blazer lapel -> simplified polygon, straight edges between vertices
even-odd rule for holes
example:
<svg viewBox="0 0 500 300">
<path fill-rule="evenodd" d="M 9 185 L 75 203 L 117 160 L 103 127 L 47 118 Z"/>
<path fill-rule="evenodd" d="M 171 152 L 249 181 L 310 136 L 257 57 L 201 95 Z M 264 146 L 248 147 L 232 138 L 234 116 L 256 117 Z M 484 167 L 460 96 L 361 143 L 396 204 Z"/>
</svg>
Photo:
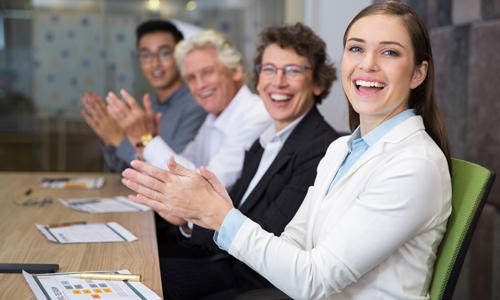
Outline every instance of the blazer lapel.
<svg viewBox="0 0 500 300">
<path fill-rule="evenodd" d="M 275 159 L 266 172 L 245 201 L 240 209 L 242 213 L 246 213 L 256 204 L 263 194 L 272 178 L 291 158 L 296 151 L 311 139 L 311 132 L 320 124 L 323 119 L 315 105 L 302 120 L 292 132 Z M 254 176 L 257 169 L 257 166 L 253 174 Z M 253 177 L 248 180 L 248 184 Z"/>
<path fill-rule="evenodd" d="M 322 161 L 323 164 L 327 164 L 327 170 L 321 178 L 317 178 L 315 184 L 316 192 L 318 196 L 323 197 L 326 195 L 329 188 L 338 170 L 345 159 L 348 153 L 347 140 L 348 142 L 348 136 L 346 137 L 339 138 L 338 144 L 338 148 L 334 152 L 339 154 L 334 157 L 329 157 L 327 161 L 323 160 Z"/>
<path fill-rule="evenodd" d="M 279 171 L 281 167 L 289 161 L 293 153 L 288 153 L 285 155 L 281 155 L 282 153 L 280 152 L 269 168 L 258 183 L 254 188 L 247 198 L 244 203 L 240 208 L 241 212 L 245 214 L 258 202 L 266 189 L 272 177 Z"/>
<path fill-rule="evenodd" d="M 238 207 L 251 181 L 257 170 L 264 151 L 260 144 L 258 139 L 251 148 L 245 153 L 244 164 L 245 173 L 242 173 L 240 178 L 241 182 L 239 184 L 240 188 L 236 192 L 235 196 L 235 200 L 232 204 L 236 207 Z"/>
<path fill-rule="evenodd" d="M 385 143 L 380 140 L 369 148 L 349 169 L 328 193 L 330 195 L 334 194 L 337 189 L 342 186 L 345 181 L 350 179 L 350 178 L 358 169 L 371 160 L 376 157 L 377 157 L 383 153 L 383 144 Z"/>
<path fill-rule="evenodd" d="M 386 143 L 397 144 L 415 132 L 421 130 L 425 130 L 421 116 L 415 116 L 404 121 L 392 129 L 382 137 L 361 156 L 336 184 L 328 194 L 333 195 L 337 189 L 341 187 L 346 180 L 349 180 L 352 175 L 361 167 L 371 160 L 379 156 L 387 150 Z"/>
</svg>

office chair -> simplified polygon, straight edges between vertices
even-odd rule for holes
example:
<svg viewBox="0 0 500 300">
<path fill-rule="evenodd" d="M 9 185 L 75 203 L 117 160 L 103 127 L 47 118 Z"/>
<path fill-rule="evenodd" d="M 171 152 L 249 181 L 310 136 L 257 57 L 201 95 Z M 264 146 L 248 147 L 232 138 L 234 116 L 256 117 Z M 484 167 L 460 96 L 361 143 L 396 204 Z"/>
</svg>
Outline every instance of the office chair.
<svg viewBox="0 0 500 300">
<path fill-rule="evenodd" d="M 430 299 L 435 300 L 447 299 L 452 299 L 453 293 L 475 229 L 493 183 L 495 178 L 495 173 L 481 166 L 465 161 L 453 158 L 452 163 L 452 212 L 448 221 L 447 229 L 442 242 L 438 250 L 433 277 L 430 288 Z"/>
</svg>

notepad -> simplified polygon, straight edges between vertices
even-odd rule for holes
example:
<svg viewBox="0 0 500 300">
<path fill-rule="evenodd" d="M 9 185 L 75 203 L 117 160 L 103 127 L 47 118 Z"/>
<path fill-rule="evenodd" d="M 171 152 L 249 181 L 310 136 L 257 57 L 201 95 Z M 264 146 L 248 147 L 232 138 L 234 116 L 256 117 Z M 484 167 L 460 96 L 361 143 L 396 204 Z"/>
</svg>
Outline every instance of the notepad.
<svg viewBox="0 0 500 300">
<path fill-rule="evenodd" d="M 123 196 L 119 196 L 112 198 L 95 198 L 63 199 L 59 199 L 58 201 L 65 206 L 79 211 L 90 213 L 106 213 L 125 212 L 129 212 L 148 211 L 152 209 L 148 206 L 136 203 Z"/>
<path fill-rule="evenodd" d="M 96 280 L 80 279 L 67 276 L 71 273 L 30 274 L 23 271 L 24 277 L 38 300 L 56 300 L 63 299 L 67 300 L 80 299 L 99 299 L 103 300 L 124 299 L 151 300 L 161 300 L 159 296 L 140 282 L 118 281 Z M 122 270 L 115 272 L 122 274 L 130 274 L 129 270 Z"/>
<path fill-rule="evenodd" d="M 80 224 L 50 228 L 44 225 L 36 224 L 34 225 L 51 241 L 62 244 L 75 243 L 92 243 L 115 242 L 129 242 L 137 240 L 137 237 L 135 236 L 121 225 L 115 222 L 110 222 L 106 223 L 100 223 Z"/>
</svg>

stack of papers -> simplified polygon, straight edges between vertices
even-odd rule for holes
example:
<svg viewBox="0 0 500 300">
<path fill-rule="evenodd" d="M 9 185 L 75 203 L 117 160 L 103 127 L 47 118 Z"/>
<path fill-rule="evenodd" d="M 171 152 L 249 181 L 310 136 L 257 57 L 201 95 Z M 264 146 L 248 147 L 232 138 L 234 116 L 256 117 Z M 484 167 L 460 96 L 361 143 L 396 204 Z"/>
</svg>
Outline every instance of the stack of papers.
<svg viewBox="0 0 500 300">
<path fill-rule="evenodd" d="M 136 203 L 123 196 L 119 196 L 114 198 L 91 198 L 69 199 L 66 200 L 60 199 L 58 201 L 65 206 L 79 211 L 90 213 L 104 213 L 127 212 L 148 211 L 152 209 L 148 206 Z"/>
<path fill-rule="evenodd" d="M 161 298 L 143 284 L 139 282 L 119 281 L 98 280 L 80 279 L 68 276 L 70 273 L 31 274 L 23 271 L 24 277 L 38 300 L 53 300 L 92 299 L 103 299 L 101 300 L 122 299 L 153 300 L 160 300 Z M 122 270 L 115 273 L 126 274 L 130 274 L 129 270 Z"/>
<path fill-rule="evenodd" d="M 102 177 L 95 178 L 77 177 L 72 178 L 44 178 L 40 179 L 41 184 L 43 188 L 52 189 L 78 188 L 83 189 L 97 189 L 102 187 L 104 183 L 105 179 Z"/>
<path fill-rule="evenodd" d="M 79 224 L 75 225 L 65 226 L 51 228 L 45 225 L 35 224 L 36 227 L 51 241 L 62 244 L 73 243 L 92 243 L 115 242 L 128 242 L 137 240 L 137 237 L 119 224 L 115 222 L 110 222 L 106 223 Z"/>
</svg>

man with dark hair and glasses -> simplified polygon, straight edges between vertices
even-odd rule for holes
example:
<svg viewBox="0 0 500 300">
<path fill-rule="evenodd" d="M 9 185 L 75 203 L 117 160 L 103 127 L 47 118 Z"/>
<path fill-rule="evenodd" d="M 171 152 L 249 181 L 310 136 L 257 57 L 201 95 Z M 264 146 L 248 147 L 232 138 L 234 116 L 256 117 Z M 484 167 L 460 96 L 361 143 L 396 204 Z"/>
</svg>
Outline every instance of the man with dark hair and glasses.
<svg viewBox="0 0 500 300">
<path fill-rule="evenodd" d="M 196 102 L 181 78 L 174 59 L 173 54 L 176 44 L 183 39 L 183 34 L 170 22 L 162 20 L 150 20 L 139 25 L 136 30 L 138 57 L 143 74 L 155 90 L 156 96 L 152 98 L 147 94 L 143 98 L 144 110 L 134 101 L 127 104 L 128 109 L 126 113 L 121 113 L 117 121 L 112 117 L 109 110 L 101 97 L 94 93 L 86 93 L 81 100 L 86 110 L 81 109 L 81 114 L 101 140 L 104 156 L 110 167 L 119 172 L 123 171 L 135 157 L 135 146 L 141 142 L 141 137 L 146 136 L 151 133 L 159 135 L 178 153 L 182 152 L 187 144 L 194 138 L 205 118 L 206 112 Z M 131 98 L 127 91 L 121 89 L 120 93 L 125 100 Z"/>
</svg>

